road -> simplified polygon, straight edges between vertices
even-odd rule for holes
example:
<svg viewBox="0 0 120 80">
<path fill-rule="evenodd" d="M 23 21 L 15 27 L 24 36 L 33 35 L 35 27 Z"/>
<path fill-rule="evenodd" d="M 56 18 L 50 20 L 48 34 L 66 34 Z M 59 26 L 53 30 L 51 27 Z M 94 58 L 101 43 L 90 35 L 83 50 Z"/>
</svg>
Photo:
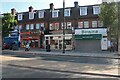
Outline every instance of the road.
<svg viewBox="0 0 120 80">
<path fill-rule="evenodd" d="M 37 55 L 33 55 L 29 54 L 25 55 L 17 54 L 7 54 L 5 55 L 1 55 L 2 59 L 2 70 L 3 78 L 109 78 L 116 79 L 117 69 L 118 71 L 117 63 L 118 65 L 118 60 L 116 59 L 108 59 L 102 58 L 84 57 L 75 57 L 55 56 Z M 105 75 L 100 73 L 103 73 L 104 71 Z"/>
</svg>

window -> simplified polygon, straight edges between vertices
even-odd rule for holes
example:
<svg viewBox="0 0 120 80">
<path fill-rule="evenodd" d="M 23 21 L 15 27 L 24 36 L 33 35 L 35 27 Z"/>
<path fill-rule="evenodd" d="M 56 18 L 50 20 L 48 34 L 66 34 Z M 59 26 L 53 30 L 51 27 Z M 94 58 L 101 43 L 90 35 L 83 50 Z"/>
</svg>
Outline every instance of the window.
<svg viewBox="0 0 120 80">
<path fill-rule="evenodd" d="M 65 21 L 65 26 L 62 22 L 61 25 L 61 29 L 63 29 L 63 25 L 65 30 L 66 28 L 66 23 Z"/>
<path fill-rule="evenodd" d="M 41 23 L 40 25 L 40 29 L 43 30 L 44 30 L 44 23 Z"/>
<path fill-rule="evenodd" d="M 93 14 L 99 14 L 100 12 L 100 7 L 98 6 L 93 6 Z"/>
<path fill-rule="evenodd" d="M 98 21 L 98 27 L 103 27 L 103 21 Z"/>
<path fill-rule="evenodd" d="M 83 22 L 78 22 L 78 28 L 83 28 Z"/>
<path fill-rule="evenodd" d="M 55 24 L 51 23 L 49 28 L 50 30 L 54 30 L 54 25 Z"/>
<path fill-rule="evenodd" d="M 29 12 L 29 19 L 34 19 L 34 12 Z"/>
<path fill-rule="evenodd" d="M 58 11 L 60 10 L 56 10 L 52 12 L 52 18 L 54 18 L 58 17 Z"/>
<path fill-rule="evenodd" d="M 97 26 L 97 21 L 92 21 L 92 28 L 98 27 Z"/>
<path fill-rule="evenodd" d="M 59 23 L 55 23 L 55 30 L 59 30 Z"/>
<path fill-rule="evenodd" d="M 84 21 L 84 28 L 89 28 L 89 22 L 88 21 Z"/>
<path fill-rule="evenodd" d="M 44 18 L 44 11 L 39 11 L 39 18 Z"/>
<path fill-rule="evenodd" d="M 36 25 L 36 29 L 40 29 L 40 24 L 38 22 Z"/>
<path fill-rule="evenodd" d="M 65 9 L 64 16 L 70 16 L 70 9 Z"/>
<path fill-rule="evenodd" d="M 22 30 L 22 25 L 19 25 L 19 30 Z"/>
<path fill-rule="evenodd" d="M 33 30 L 34 28 L 34 24 L 30 24 L 30 29 Z"/>
<path fill-rule="evenodd" d="M 80 7 L 80 15 L 87 15 L 87 7 Z"/>
<path fill-rule="evenodd" d="M 26 30 L 29 30 L 29 24 L 26 25 Z"/>
<path fill-rule="evenodd" d="M 67 29 L 72 29 L 72 27 L 71 22 L 67 22 Z"/>
<path fill-rule="evenodd" d="M 23 17 L 22 14 L 18 14 L 18 20 L 22 20 Z"/>
</svg>

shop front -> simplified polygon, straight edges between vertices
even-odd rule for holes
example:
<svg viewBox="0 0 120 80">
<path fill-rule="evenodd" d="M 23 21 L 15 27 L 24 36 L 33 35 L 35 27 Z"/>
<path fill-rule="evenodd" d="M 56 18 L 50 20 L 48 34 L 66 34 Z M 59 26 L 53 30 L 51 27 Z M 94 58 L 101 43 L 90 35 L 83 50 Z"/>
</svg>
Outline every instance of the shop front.
<svg viewBox="0 0 120 80">
<path fill-rule="evenodd" d="M 75 37 L 74 35 L 75 39 L 75 50 L 78 50 L 82 52 L 98 52 L 103 50 L 107 50 L 108 47 L 107 42 L 107 29 L 101 28 L 103 29 L 76 29 L 75 32 Z"/>
<path fill-rule="evenodd" d="M 63 48 L 63 35 L 45 35 L 45 46 L 48 44 L 50 44 L 51 49 L 58 50 L 62 50 Z M 65 34 L 65 46 L 66 50 L 72 50 L 72 34 Z"/>
</svg>

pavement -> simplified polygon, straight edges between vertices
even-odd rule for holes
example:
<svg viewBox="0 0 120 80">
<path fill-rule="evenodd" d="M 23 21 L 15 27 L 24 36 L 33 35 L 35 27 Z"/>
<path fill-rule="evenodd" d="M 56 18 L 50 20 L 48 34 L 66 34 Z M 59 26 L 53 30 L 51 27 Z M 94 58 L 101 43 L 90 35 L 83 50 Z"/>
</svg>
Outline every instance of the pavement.
<svg viewBox="0 0 120 80">
<path fill-rule="evenodd" d="M 32 48 L 31 47 L 30 51 L 25 51 L 24 48 L 20 48 L 19 50 L 2 50 L 5 52 L 19 53 L 25 53 L 38 54 L 48 55 L 61 56 L 67 56 L 80 57 L 92 57 L 105 58 L 111 58 L 120 59 L 119 53 L 120 54 L 119 52 L 111 52 L 107 51 L 95 52 L 83 52 L 71 50 L 66 50 L 65 53 L 62 53 L 62 50 L 51 50 L 50 52 L 46 52 L 46 50 L 45 49 L 41 49 L 37 48 L 38 49 Z"/>
</svg>

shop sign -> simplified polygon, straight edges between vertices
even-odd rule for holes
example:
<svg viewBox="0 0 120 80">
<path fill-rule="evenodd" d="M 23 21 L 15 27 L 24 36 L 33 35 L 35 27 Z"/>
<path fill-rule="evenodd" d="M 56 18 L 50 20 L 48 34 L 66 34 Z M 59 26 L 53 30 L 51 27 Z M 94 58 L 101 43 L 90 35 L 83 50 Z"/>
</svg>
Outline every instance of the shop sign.
<svg viewBox="0 0 120 80">
<path fill-rule="evenodd" d="M 81 35 L 94 34 L 100 34 L 108 36 L 107 35 L 107 29 L 76 29 L 75 31 L 75 35 Z"/>
<path fill-rule="evenodd" d="M 78 40 L 98 40 L 102 39 L 102 35 L 100 34 L 94 34 L 90 35 L 75 35 L 75 39 Z"/>
</svg>

